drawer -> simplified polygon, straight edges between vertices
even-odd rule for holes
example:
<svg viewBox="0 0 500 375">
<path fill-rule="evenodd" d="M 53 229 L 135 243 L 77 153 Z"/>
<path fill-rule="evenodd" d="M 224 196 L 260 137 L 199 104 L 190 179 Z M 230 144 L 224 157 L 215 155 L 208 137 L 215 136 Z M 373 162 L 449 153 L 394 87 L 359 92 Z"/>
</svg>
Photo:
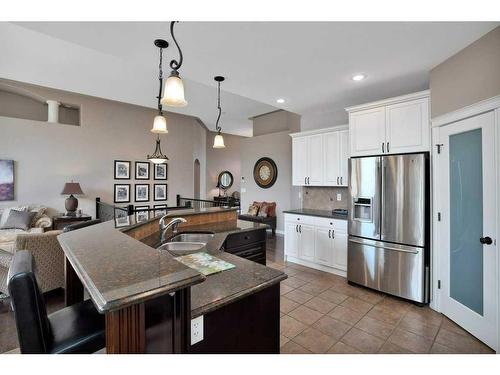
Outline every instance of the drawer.
<svg viewBox="0 0 500 375">
<path fill-rule="evenodd" d="M 224 250 L 227 252 L 237 256 L 246 257 L 253 254 L 264 254 L 265 256 L 266 248 L 264 241 L 259 243 L 256 243 L 245 246 Z"/>
<path fill-rule="evenodd" d="M 314 217 L 314 226 L 330 227 L 336 230 L 344 232 L 347 232 L 347 220 L 341 220 L 328 218 L 320 217 Z"/>
<path fill-rule="evenodd" d="M 289 214 L 285 214 L 285 221 L 290 222 L 294 222 L 298 223 L 305 224 L 313 225 L 315 217 L 311 216 L 303 215 Z"/>
<path fill-rule="evenodd" d="M 261 242 L 266 240 L 266 229 L 258 230 L 231 234 L 227 237 L 226 242 L 225 248 L 229 250 L 238 247 L 243 246 L 257 242 Z"/>
</svg>

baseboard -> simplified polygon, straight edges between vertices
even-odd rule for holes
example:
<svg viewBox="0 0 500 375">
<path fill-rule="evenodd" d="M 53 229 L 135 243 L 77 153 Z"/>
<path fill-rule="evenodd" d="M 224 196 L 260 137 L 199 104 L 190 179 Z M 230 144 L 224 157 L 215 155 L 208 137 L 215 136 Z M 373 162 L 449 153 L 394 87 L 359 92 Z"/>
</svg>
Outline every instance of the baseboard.
<svg viewBox="0 0 500 375">
<path fill-rule="evenodd" d="M 304 260 L 289 256 L 285 256 L 286 261 L 301 265 L 307 267 L 326 272 L 340 276 L 346 278 L 347 276 L 347 272 L 345 271 L 330 267 L 318 264 L 312 262 L 304 261 Z"/>
</svg>

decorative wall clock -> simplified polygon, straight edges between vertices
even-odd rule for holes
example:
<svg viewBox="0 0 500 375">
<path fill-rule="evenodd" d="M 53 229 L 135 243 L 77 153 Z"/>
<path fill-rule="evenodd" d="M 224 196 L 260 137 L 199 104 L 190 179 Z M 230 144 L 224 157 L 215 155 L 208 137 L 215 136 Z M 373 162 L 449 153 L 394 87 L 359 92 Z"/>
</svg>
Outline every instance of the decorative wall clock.
<svg viewBox="0 0 500 375">
<path fill-rule="evenodd" d="M 278 173 L 277 167 L 274 161 L 267 157 L 263 157 L 258 160 L 255 165 L 253 175 L 254 175 L 254 179 L 258 186 L 262 188 L 269 188 L 274 185 L 277 179 Z"/>
</svg>

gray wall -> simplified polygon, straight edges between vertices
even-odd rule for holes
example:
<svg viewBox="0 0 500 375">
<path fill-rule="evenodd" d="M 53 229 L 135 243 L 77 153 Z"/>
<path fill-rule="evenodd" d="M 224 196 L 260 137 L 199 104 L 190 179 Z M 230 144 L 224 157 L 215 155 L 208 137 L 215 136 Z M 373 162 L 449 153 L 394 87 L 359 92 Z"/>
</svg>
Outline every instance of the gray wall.
<svg viewBox="0 0 500 375">
<path fill-rule="evenodd" d="M 242 178 L 241 189 L 241 194 L 242 212 L 246 212 L 250 204 L 254 201 L 273 201 L 277 203 L 277 229 L 283 232 L 283 210 L 301 207 L 298 198 L 298 192 L 301 190 L 292 186 L 292 159 L 291 138 L 288 131 L 241 139 L 241 174 Z M 260 188 L 255 182 L 253 175 L 253 169 L 256 162 L 260 157 L 270 157 L 276 163 L 278 171 L 278 177 L 276 182 L 271 188 L 267 189 Z"/>
<path fill-rule="evenodd" d="M 208 132 L 206 139 L 206 161 L 207 165 L 206 182 L 206 195 L 207 199 L 211 199 L 219 193 L 218 189 L 216 188 L 218 176 L 220 172 L 227 170 L 232 173 L 234 180 L 232 187 L 227 192 L 228 195 L 235 191 L 240 191 L 241 169 L 241 161 L 240 148 L 241 140 L 246 138 L 240 136 L 225 134 L 223 135 L 226 148 L 222 149 L 213 149 L 213 139 L 217 132 Z"/>
<path fill-rule="evenodd" d="M 273 112 L 259 116 L 253 118 L 253 136 L 257 136 L 279 132 L 288 131 L 291 133 L 300 131 L 300 123 L 301 119 L 300 115 L 286 111 L 282 110 L 277 111 Z"/>
<path fill-rule="evenodd" d="M 431 70 L 430 78 L 432 118 L 495 96 L 500 94 L 500 26 L 487 34 Z"/>
<path fill-rule="evenodd" d="M 86 213 L 95 214 L 94 198 L 99 195 L 105 202 L 113 202 L 113 183 L 131 183 L 133 188 L 134 181 L 132 172 L 132 179 L 119 182 L 113 180 L 113 163 L 114 159 L 136 161 L 146 161 L 146 155 L 154 152 L 155 138 L 150 130 L 156 111 L 152 109 L 98 98 L 24 84 L 15 83 L 40 95 L 79 105 L 81 110 L 81 126 L 72 126 L 28 120 L 0 117 L 0 159 L 15 159 L 15 202 L 0 202 L 1 207 L 22 204 L 42 204 L 58 211 L 63 211 L 65 196 L 60 195 L 64 183 L 73 179 L 81 184 L 85 196 L 79 197 L 80 207 Z M 194 159 L 198 158 L 201 165 L 201 193 L 205 192 L 206 151 L 206 130 L 192 117 L 167 113 L 169 134 L 161 136 L 163 152 L 170 158 L 168 165 L 168 205 L 175 205 L 175 194 L 193 197 L 193 187 Z M 152 200 L 153 176 L 151 172 L 150 187 L 151 202 L 138 204 L 155 204 Z"/>
</svg>

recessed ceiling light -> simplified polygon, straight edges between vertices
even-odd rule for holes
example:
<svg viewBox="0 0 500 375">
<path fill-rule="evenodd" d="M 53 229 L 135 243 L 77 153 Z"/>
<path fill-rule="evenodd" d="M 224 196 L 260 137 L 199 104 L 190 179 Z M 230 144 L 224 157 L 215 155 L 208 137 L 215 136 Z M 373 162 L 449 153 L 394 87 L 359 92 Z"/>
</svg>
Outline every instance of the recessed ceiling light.
<svg viewBox="0 0 500 375">
<path fill-rule="evenodd" d="M 361 81 L 365 79 L 366 77 L 366 75 L 364 74 L 356 74 L 354 75 L 353 75 L 351 79 L 354 81 Z"/>
<path fill-rule="evenodd" d="M 277 103 L 281 104 L 285 102 L 285 99 L 281 98 L 280 98 L 276 100 L 277 102 Z"/>
</svg>

